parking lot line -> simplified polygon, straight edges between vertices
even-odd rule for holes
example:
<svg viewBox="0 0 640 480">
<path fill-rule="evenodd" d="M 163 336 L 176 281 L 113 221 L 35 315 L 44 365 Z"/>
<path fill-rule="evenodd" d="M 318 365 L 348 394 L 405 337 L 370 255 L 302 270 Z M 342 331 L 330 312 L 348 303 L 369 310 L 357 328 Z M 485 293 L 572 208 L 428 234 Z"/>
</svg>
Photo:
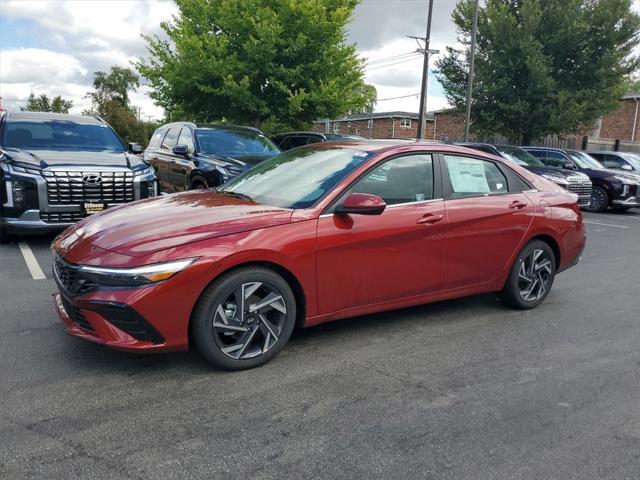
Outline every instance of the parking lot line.
<svg viewBox="0 0 640 480">
<path fill-rule="evenodd" d="M 27 266 L 34 280 L 46 279 L 46 278 L 31 249 L 26 242 L 18 242 L 18 245 Z"/>
<path fill-rule="evenodd" d="M 585 220 L 584 221 L 585 224 L 590 224 L 604 226 L 618 228 L 622 229 L 626 229 L 630 228 L 628 226 L 624 226 L 597 222 Z"/>
</svg>

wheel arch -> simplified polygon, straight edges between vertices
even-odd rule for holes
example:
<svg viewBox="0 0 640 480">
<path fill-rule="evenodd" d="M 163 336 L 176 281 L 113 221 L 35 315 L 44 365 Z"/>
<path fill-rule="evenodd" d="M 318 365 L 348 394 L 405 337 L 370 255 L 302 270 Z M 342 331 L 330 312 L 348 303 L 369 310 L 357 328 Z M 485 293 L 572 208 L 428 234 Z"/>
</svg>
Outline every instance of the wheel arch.
<svg viewBox="0 0 640 480">
<path fill-rule="evenodd" d="M 290 270 L 275 262 L 261 260 L 259 261 L 250 261 L 233 265 L 221 271 L 205 286 L 200 295 L 213 283 L 220 277 L 229 273 L 243 268 L 252 267 L 262 267 L 273 271 L 283 277 L 292 290 L 296 301 L 296 314 L 295 327 L 299 328 L 303 327 L 306 319 L 307 305 L 306 296 L 302 285 L 298 279 Z M 188 328 L 188 336 L 189 344 L 193 345 L 191 326 L 196 302 L 191 311 Z"/>
<path fill-rule="evenodd" d="M 536 240 L 542 241 L 548 244 L 552 251 L 554 255 L 554 259 L 556 263 L 556 271 L 560 268 L 562 257 L 560 247 L 558 242 L 551 235 L 545 234 L 538 234 L 528 240 L 526 244 Z"/>
</svg>

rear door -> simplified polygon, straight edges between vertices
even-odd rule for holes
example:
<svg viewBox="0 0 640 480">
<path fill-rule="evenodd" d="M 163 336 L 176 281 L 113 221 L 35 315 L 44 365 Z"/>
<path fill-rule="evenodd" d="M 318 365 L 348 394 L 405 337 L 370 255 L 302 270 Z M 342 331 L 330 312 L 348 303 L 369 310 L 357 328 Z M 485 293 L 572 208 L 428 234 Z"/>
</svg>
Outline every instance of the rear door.
<svg viewBox="0 0 640 480">
<path fill-rule="evenodd" d="M 484 159 L 454 154 L 443 154 L 442 160 L 445 206 L 448 222 L 445 238 L 445 262 L 443 276 L 443 289 L 451 289 L 485 283 L 496 279 L 505 268 L 525 235 L 533 219 L 535 208 L 533 203 L 523 192 L 531 187 L 514 172 L 503 164 Z"/>
</svg>

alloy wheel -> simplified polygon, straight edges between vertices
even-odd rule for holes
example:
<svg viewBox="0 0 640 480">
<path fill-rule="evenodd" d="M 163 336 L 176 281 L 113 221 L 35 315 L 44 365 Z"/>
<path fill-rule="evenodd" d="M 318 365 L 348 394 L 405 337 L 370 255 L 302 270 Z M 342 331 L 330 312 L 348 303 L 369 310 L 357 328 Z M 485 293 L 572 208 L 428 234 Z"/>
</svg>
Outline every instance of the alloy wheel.
<svg viewBox="0 0 640 480">
<path fill-rule="evenodd" d="M 225 300 L 217 305 L 212 320 L 212 328 L 214 339 L 220 350 L 226 356 L 235 360 L 254 358 L 266 353 L 276 344 L 285 326 L 287 314 L 286 303 L 281 293 L 274 287 L 262 282 L 241 283 Z"/>
<path fill-rule="evenodd" d="M 519 293 L 522 299 L 526 302 L 536 302 L 545 295 L 553 276 L 553 266 L 552 261 L 542 249 L 535 249 L 527 256 L 521 264 L 518 275 L 518 281 Z"/>
<path fill-rule="evenodd" d="M 597 211 L 604 209 L 606 205 L 607 199 L 605 193 L 601 190 L 595 187 L 592 191 L 591 196 L 589 208 L 590 210 Z"/>
</svg>

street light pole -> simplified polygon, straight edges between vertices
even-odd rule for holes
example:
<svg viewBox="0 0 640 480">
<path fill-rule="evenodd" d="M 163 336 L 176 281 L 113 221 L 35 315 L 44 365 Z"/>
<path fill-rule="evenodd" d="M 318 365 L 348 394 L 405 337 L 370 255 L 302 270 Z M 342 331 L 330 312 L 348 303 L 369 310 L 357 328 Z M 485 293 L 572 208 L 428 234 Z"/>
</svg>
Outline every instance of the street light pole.
<svg viewBox="0 0 640 480">
<path fill-rule="evenodd" d="M 423 70 L 421 90 L 418 125 L 417 136 L 418 139 L 423 139 L 425 136 L 426 125 L 427 105 L 428 73 L 430 48 L 430 39 L 432 19 L 433 4 L 433 0 L 429 0 L 428 9 L 427 28 L 426 32 L 424 53 Z"/>
<path fill-rule="evenodd" d="M 468 82 L 466 104 L 466 116 L 465 121 L 464 142 L 468 141 L 470 127 L 471 105 L 473 84 L 475 55 L 475 49 L 477 30 L 479 0 L 475 0 L 474 5 L 473 22 L 471 40 L 470 64 Z"/>
</svg>

